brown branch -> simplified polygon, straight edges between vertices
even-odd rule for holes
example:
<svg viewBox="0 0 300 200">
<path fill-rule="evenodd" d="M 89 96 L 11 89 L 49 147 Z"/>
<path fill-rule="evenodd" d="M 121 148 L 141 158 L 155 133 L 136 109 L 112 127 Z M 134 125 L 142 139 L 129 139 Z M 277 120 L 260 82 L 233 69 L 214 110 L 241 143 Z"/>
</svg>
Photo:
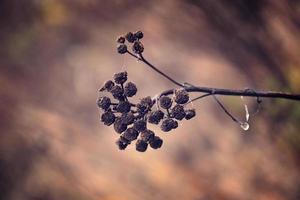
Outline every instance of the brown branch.
<svg viewBox="0 0 300 200">
<path fill-rule="evenodd" d="M 283 92 L 271 91 L 258 91 L 251 89 L 238 90 L 232 89 L 215 88 L 207 87 L 203 87 L 190 85 L 182 84 L 172 78 L 161 71 L 156 67 L 144 58 L 142 54 L 136 55 L 128 51 L 127 52 L 127 53 L 141 61 L 154 70 L 176 85 L 180 87 L 184 87 L 185 88 L 187 92 L 197 92 L 206 93 L 205 97 L 213 94 L 215 95 L 236 96 L 243 96 L 254 97 L 259 98 L 257 97 L 270 98 L 277 98 L 291 100 L 300 101 L 300 94 L 287 93 Z M 170 89 L 171 90 L 167 90 L 160 94 L 160 96 L 173 94 L 174 90 Z"/>
</svg>

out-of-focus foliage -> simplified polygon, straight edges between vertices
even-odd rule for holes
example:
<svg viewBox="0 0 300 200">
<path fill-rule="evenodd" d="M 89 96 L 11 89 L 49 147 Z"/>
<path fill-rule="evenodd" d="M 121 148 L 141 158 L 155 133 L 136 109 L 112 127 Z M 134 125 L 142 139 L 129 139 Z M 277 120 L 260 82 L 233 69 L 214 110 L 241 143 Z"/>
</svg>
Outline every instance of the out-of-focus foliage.
<svg viewBox="0 0 300 200">
<path fill-rule="evenodd" d="M 250 131 L 244 132 L 238 127 L 209 99 L 195 103 L 194 107 L 198 110 L 198 118 L 181 124 L 177 130 L 167 135 L 153 128 L 165 140 L 162 150 L 139 153 L 132 148 L 121 152 L 114 145 L 115 132 L 99 123 L 99 114 L 96 106 L 97 88 L 114 73 L 126 69 L 138 87 L 140 97 L 152 95 L 174 86 L 135 60 L 116 54 L 115 39 L 119 34 L 139 29 L 144 31 L 145 56 L 167 73 L 181 81 L 187 81 L 199 85 L 229 88 L 254 88 L 278 90 L 300 93 L 300 33 L 300 3 L 295 0 L 286 0 L 186 1 L 52 0 L 1 0 L 0 5 L 0 118 L 0 199 L 41 199 L 45 200 L 64 199 L 198 199 L 299 199 L 300 105 L 296 102 L 277 100 L 264 100 L 262 111 L 251 120 Z M 236 115 L 243 117 L 243 107 L 240 98 L 223 97 L 225 101 Z M 255 101 L 247 98 L 250 108 Z"/>
</svg>

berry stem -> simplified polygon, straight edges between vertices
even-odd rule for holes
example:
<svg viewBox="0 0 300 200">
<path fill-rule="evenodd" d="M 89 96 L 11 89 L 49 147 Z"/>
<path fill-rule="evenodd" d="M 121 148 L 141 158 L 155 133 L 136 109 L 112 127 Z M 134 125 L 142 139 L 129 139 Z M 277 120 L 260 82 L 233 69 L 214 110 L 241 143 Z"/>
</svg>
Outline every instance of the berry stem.
<svg viewBox="0 0 300 200">
<path fill-rule="evenodd" d="M 204 87 L 194 86 L 191 84 L 182 84 L 162 72 L 148 61 L 144 58 L 142 54 L 139 54 L 139 56 L 137 56 L 129 51 L 127 51 L 127 53 L 141 61 L 166 78 L 176 85 L 185 88 L 187 92 L 198 92 L 207 93 L 207 97 L 208 96 L 212 94 L 218 95 L 233 96 L 244 96 L 253 97 L 260 98 L 258 97 L 271 98 L 275 98 L 291 100 L 300 101 L 300 94 L 287 93 L 283 92 L 271 91 L 258 91 L 251 89 L 240 90 L 228 89 L 218 88 Z M 165 95 L 173 94 L 173 89 L 162 92 L 160 96 Z M 199 98 L 200 99 L 203 97 Z M 197 100 L 199 99 L 194 99 Z"/>
</svg>

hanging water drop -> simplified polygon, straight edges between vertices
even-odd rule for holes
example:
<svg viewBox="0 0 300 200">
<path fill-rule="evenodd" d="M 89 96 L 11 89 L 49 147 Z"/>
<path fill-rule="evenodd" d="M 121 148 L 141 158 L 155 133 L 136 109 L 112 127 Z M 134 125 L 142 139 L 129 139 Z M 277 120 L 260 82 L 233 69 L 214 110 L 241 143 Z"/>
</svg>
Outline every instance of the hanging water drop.
<svg viewBox="0 0 300 200">
<path fill-rule="evenodd" d="M 250 126 L 248 122 L 241 122 L 240 125 L 241 128 L 246 131 L 250 128 Z"/>
</svg>

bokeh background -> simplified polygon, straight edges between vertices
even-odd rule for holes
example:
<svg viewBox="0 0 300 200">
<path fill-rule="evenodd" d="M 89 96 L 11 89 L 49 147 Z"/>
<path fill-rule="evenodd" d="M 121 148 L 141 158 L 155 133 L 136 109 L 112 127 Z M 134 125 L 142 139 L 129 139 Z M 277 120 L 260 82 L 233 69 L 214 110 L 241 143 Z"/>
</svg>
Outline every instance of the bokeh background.
<svg viewBox="0 0 300 200">
<path fill-rule="evenodd" d="M 110 127 L 106 127 L 99 122 L 99 111 L 96 105 L 97 89 L 116 72 L 127 70 L 131 81 L 138 85 L 138 97 L 151 96 L 175 86 L 131 57 L 116 54 L 116 37 L 129 31 L 142 30 L 144 34 L 145 56 L 162 70 L 181 82 L 187 81 L 198 85 L 240 89 L 247 88 L 270 90 L 282 90 L 300 94 L 300 3 L 296 0 L 205 0 L 193 1 L 157 0 L 151 1 L 117 0 L 0 0 L 0 7 L 0 171 L 0 200 L 55 200 L 59 199 L 85 200 L 156 199 L 227 200 L 266 200 L 300 199 L 300 103 L 292 101 L 264 99 L 262 108 L 259 114 L 250 119 L 250 130 L 246 132 L 230 120 L 210 98 L 194 103 L 198 117 L 190 121 L 182 122 L 179 128 L 169 134 L 163 134 L 158 127 L 150 127 L 165 140 L 160 150 L 150 150 L 145 153 L 136 152 L 133 145 L 124 151 L 119 151 L 114 142 L 118 136 Z M 242 120 L 245 116 L 243 103 L 239 97 L 221 97 L 228 108 Z M 245 98 L 250 110 L 255 110 L 255 99 Z"/>
</svg>

